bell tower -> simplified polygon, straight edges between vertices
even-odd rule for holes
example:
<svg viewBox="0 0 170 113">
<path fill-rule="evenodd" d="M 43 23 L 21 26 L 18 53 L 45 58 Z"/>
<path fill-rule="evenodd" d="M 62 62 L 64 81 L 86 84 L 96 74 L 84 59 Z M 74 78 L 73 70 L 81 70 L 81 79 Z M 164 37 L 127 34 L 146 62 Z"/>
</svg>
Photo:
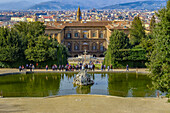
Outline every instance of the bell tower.
<svg viewBox="0 0 170 113">
<path fill-rule="evenodd" d="M 79 5 L 77 12 L 77 16 L 76 20 L 79 21 L 83 20 L 82 19 L 80 7 Z"/>
</svg>

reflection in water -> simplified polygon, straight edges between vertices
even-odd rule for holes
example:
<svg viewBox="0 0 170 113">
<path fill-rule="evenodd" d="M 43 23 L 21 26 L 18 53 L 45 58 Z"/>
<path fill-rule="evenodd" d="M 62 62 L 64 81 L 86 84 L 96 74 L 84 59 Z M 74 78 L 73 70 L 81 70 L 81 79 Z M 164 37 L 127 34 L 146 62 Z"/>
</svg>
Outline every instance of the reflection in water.
<svg viewBox="0 0 170 113">
<path fill-rule="evenodd" d="M 73 79 L 76 75 L 76 73 L 33 73 L 35 74 L 30 74 L 2 76 L 0 78 L 0 91 L 2 91 L 4 97 L 42 97 L 54 95 L 58 95 L 79 94 L 90 94 L 111 95 L 115 96 L 134 97 L 149 97 L 156 96 L 155 90 L 151 90 L 146 86 L 152 86 L 151 82 L 153 82 L 147 76 L 142 74 L 136 73 L 89 73 L 93 79 L 95 83 L 91 86 L 76 86 L 72 85 Z"/>
<path fill-rule="evenodd" d="M 87 86 L 77 86 L 76 90 L 77 94 L 89 94 L 91 91 L 91 85 Z"/>
<path fill-rule="evenodd" d="M 60 81 L 61 77 L 59 73 L 58 76 L 54 76 L 53 74 L 24 74 L 22 75 L 16 75 L 2 76 L 0 80 L 0 90 L 4 91 L 3 92 L 4 97 L 25 97 L 23 96 L 30 97 L 43 97 L 48 96 L 52 93 L 54 95 L 56 95 L 58 92 L 60 84 Z"/>
<path fill-rule="evenodd" d="M 138 73 L 136 73 L 136 78 L 138 78 Z"/>
<path fill-rule="evenodd" d="M 126 80 L 128 80 L 128 73 L 126 73 Z"/>
<path fill-rule="evenodd" d="M 65 75 L 67 78 L 69 80 L 74 77 L 75 74 L 73 73 L 66 73 Z"/>
<path fill-rule="evenodd" d="M 126 72 L 126 74 L 120 73 L 116 74 L 109 74 L 108 81 L 108 90 L 110 95 L 122 96 L 126 96 L 131 97 L 131 96 L 136 97 L 145 97 L 146 95 L 149 96 L 155 96 L 153 91 L 147 88 L 147 85 L 151 85 L 149 86 L 153 85 L 151 84 L 151 80 L 147 77 L 143 75 L 136 77 L 136 73 L 132 74 L 132 72 L 129 76 Z"/>
</svg>

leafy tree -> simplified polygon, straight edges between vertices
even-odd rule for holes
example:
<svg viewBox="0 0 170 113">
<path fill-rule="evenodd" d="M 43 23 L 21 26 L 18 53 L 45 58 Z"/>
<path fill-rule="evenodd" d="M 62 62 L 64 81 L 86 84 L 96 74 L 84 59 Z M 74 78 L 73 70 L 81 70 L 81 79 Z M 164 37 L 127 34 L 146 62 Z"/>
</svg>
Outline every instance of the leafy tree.
<svg viewBox="0 0 170 113">
<path fill-rule="evenodd" d="M 154 87 L 161 90 L 162 91 L 166 91 L 170 93 L 170 0 L 168 0 L 166 8 L 164 8 L 158 11 L 157 16 L 160 21 L 157 25 L 156 23 L 155 29 L 153 31 L 154 43 L 153 47 L 153 51 L 150 58 L 150 62 L 148 66 L 149 67 L 152 74 L 148 75 L 153 79 L 154 83 Z"/>
<path fill-rule="evenodd" d="M 17 31 L 21 38 L 20 41 L 21 39 L 21 43 L 20 47 L 21 45 L 20 56 L 21 57 L 25 58 L 24 50 L 25 51 L 27 49 L 28 45 L 28 40 L 35 40 L 33 39 L 41 35 L 44 35 L 45 31 L 45 27 L 42 22 L 28 22 L 30 23 L 26 22 L 20 22 L 14 25 L 14 29 Z"/>
<path fill-rule="evenodd" d="M 142 21 L 140 20 L 139 16 L 136 16 L 133 21 L 132 24 L 130 32 L 130 42 L 134 47 L 134 45 L 138 45 L 141 41 L 141 39 L 145 37 L 145 33 L 144 28 L 142 25 Z"/>
<path fill-rule="evenodd" d="M 18 60 L 19 56 L 19 51 L 20 49 L 19 44 L 20 46 L 19 41 L 20 43 L 19 38 L 20 38 L 17 32 L 16 33 L 14 29 L 9 30 L 8 28 L 1 27 L 0 30 L 0 41 L 1 39 L 0 44 L 0 61 L 11 62 Z"/>
<path fill-rule="evenodd" d="M 143 49 L 145 49 L 147 53 L 146 56 L 147 57 L 149 58 L 150 57 L 153 50 L 154 41 L 153 36 L 153 34 L 150 34 L 146 35 L 146 38 L 143 38 L 141 43 L 139 44 L 141 45 Z"/>
<path fill-rule="evenodd" d="M 120 55 L 120 54 L 119 50 L 121 49 L 125 49 L 129 47 L 129 39 L 125 33 L 117 30 L 115 30 L 112 34 L 110 38 L 110 40 L 107 52 L 106 53 L 105 60 L 105 64 L 108 65 L 113 64 L 115 67 L 116 63 L 116 57 L 117 59 Z"/>
<path fill-rule="evenodd" d="M 29 33 L 34 36 L 37 37 L 44 34 L 45 32 L 45 27 L 43 23 L 41 22 L 28 22 L 30 23 L 26 22 L 19 22 L 19 23 L 14 25 L 14 27 L 18 32 L 24 34 L 22 35 L 27 35 Z"/>
<path fill-rule="evenodd" d="M 51 58 L 53 59 L 51 60 L 56 60 L 57 58 L 57 52 L 59 49 L 58 42 L 56 40 L 52 39 L 50 39 L 50 44 L 49 42 L 50 46 L 48 49 L 50 59 Z M 60 54 L 59 56 L 61 57 Z"/>
<path fill-rule="evenodd" d="M 25 51 L 26 58 L 30 61 L 37 62 L 42 62 L 47 60 L 48 53 L 48 49 L 49 43 L 48 37 L 44 36 L 40 36 L 37 38 L 28 40 L 28 47 Z"/>
<path fill-rule="evenodd" d="M 31 61 L 32 63 L 36 62 L 49 64 L 56 61 L 59 63 L 57 64 L 65 64 L 67 63 L 68 51 L 66 47 L 61 44 L 58 44 L 57 40 L 53 39 L 49 39 L 46 35 L 45 37 L 45 26 L 40 22 L 30 22 L 28 23 L 24 22 L 20 22 L 16 24 L 12 29 L 8 28 L 1 27 L 0 30 L 0 63 L 1 61 L 0 66 L 2 67 L 6 66 L 12 62 L 15 64 L 19 64 L 14 66 L 17 67 L 19 67 L 17 66 L 25 63 L 28 61 Z M 5 62 L 6 64 L 4 65 L 3 63 Z M 22 62 L 17 62 L 20 61 Z"/>
</svg>

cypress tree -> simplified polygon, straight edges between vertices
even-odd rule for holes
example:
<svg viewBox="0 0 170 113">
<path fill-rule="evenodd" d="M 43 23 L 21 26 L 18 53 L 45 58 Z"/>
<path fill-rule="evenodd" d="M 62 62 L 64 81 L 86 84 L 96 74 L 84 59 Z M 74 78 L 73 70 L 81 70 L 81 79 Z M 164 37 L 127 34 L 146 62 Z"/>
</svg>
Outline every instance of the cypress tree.
<svg viewBox="0 0 170 113">
<path fill-rule="evenodd" d="M 152 33 L 153 28 L 154 30 L 155 24 L 155 16 L 153 15 L 150 22 L 150 30 Z"/>
<path fill-rule="evenodd" d="M 142 24 L 142 22 L 139 17 L 140 16 L 136 16 L 133 21 L 132 24 L 130 32 L 130 41 L 131 45 L 135 46 L 136 45 L 140 44 L 142 38 L 145 38 L 145 33 L 144 28 Z"/>
</svg>

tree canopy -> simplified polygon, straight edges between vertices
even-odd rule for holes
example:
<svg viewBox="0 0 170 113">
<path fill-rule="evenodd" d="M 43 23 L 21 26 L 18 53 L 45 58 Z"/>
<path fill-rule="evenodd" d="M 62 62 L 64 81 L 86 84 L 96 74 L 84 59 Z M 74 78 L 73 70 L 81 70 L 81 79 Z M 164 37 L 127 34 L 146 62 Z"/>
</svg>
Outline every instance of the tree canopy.
<svg viewBox="0 0 170 113">
<path fill-rule="evenodd" d="M 0 44 L 0 61 L 11 62 L 17 60 L 18 60 L 19 56 L 20 46 L 19 35 L 14 29 L 8 30 L 10 29 L 1 27 L 0 30 L 0 41 L 1 39 Z"/>
<path fill-rule="evenodd" d="M 150 74 L 150 77 L 154 80 L 154 84 L 155 88 L 159 89 L 162 91 L 166 91 L 170 93 L 170 0 L 168 0 L 166 8 L 164 8 L 158 11 L 158 12 L 156 15 L 160 21 L 160 22 L 156 24 L 154 29 L 153 32 L 153 38 L 154 42 L 153 46 L 153 50 L 149 59 L 150 59 L 150 62 L 148 66 L 149 67 L 152 74 Z"/>
<path fill-rule="evenodd" d="M 24 22 L 20 22 L 16 24 L 15 24 L 13 28 L 7 28 L 1 27 L 0 30 L 0 55 L 0 60 L 1 64 L 4 62 L 14 64 L 10 62 L 16 62 L 21 60 L 22 59 L 24 63 L 24 61 L 28 61 L 32 63 L 39 62 L 39 63 L 43 62 L 47 62 L 48 65 L 48 61 L 55 61 L 56 64 L 56 62 L 59 64 L 66 64 L 67 62 L 68 51 L 67 51 L 66 47 L 61 44 L 58 43 L 56 39 L 52 39 L 45 35 L 45 26 L 40 22 L 28 22 L 30 23 Z"/>
<path fill-rule="evenodd" d="M 106 52 L 105 59 L 105 64 L 107 65 L 111 65 L 111 64 L 115 65 L 116 63 L 116 57 L 117 59 L 120 55 L 120 54 L 119 50 L 122 49 L 127 49 L 129 46 L 129 39 L 125 33 L 117 30 L 115 30 L 112 34 L 110 38 L 108 49 Z"/>
<path fill-rule="evenodd" d="M 142 38 L 145 38 L 145 33 L 144 28 L 142 24 L 142 22 L 139 17 L 140 16 L 136 16 L 133 21 L 131 26 L 130 35 L 130 41 L 131 45 L 134 45 L 132 46 L 140 44 Z"/>
</svg>

